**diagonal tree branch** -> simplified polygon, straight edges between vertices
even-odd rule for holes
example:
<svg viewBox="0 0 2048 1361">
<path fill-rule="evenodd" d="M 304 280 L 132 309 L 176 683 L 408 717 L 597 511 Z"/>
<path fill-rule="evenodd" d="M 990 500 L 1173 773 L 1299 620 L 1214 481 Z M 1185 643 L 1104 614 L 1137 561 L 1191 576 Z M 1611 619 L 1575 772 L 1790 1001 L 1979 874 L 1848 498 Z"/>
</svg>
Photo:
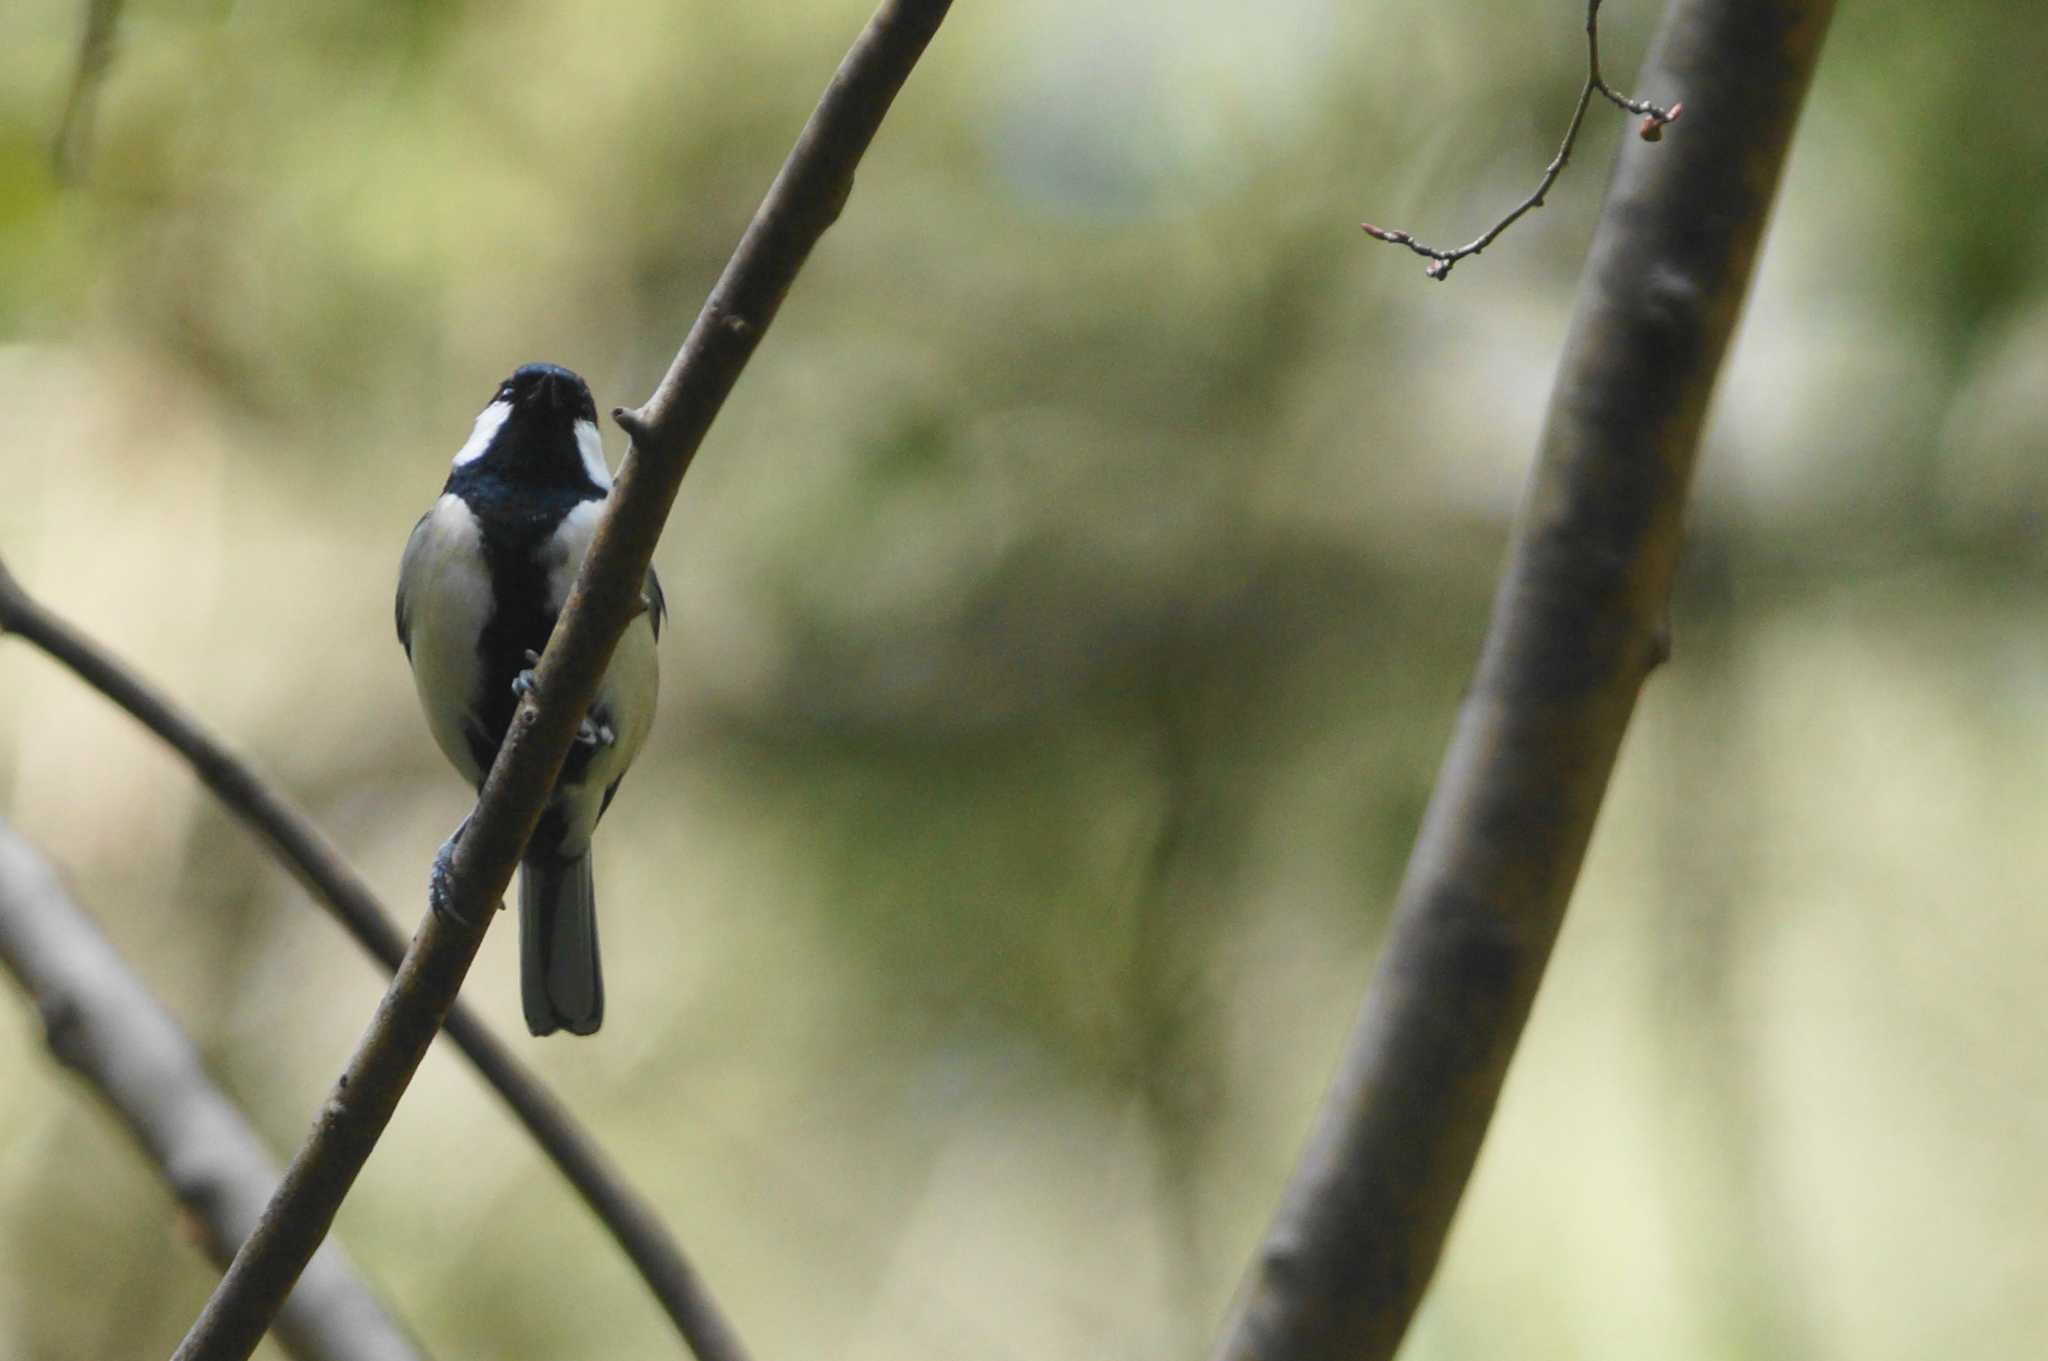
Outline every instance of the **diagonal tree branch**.
<svg viewBox="0 0 2048 1361">
<path fill-rule="evenodd" d="M 110 654 L 27 593 L 0 562 L 0 635 L 11 634 L 38 647 L 127 712 L 185 759 L 201 781 L 253 831 L 368 953 L 394 972 L 405 955 L 406 940 L 359 875 L 310 819 L 200 724 Z M 747 1361 L 735 1332 L 659 1216 L 539 1078 L 520 1062 L 468 1007 L 457 1003 L 444 1019 L 447 1034 L 498 1094 L 618 1242 L 700 1361 Z"/>
<path fill-rule="evenodd" d="M 252 1351 L 364 1164 L 461 985 L 617 642 L 642 602 L 639 588 L 684 472 L 803 263 L 850 193 L 854 168 L 949 7 L 949 0 L 885 0 L 840 66 L 654 397 L 639 411 L 614 413 L 634 438 L 588 555 L 487 780 L 449 871 L 449 916 L 428 914 L 361 1042 L 289 1168 L 275 1197 L 178 1350 L 173 1361 L 239 1361 Z"/>
<path fill-rule="evenodd" d="M 1832 7 L 1831 0 L 1678 0 L 1650 58 L 1656 85 L 1680 90 L 1697 118 L 1687 136 L 1652 154 L 1626 151 L 1596 238 L 1527 500 L 1516 527 L 1481 657 L 1409 864 L 1377 970 L 1326 1103 L 1215 1354 L 1219 1361 L 1372 1361 L 1392 1356 L 1433 1271 L 1568 902 L 1637 692 L 1668 646 L 1664 618 L 1698 436 Z"/>
<path fill-rule="evenodd" d="M 0 821 L 0 960 L 35 1004 L 52 1055 L 88 1083 L 121 1120 L 198 1227 L 207 1254 L 222 1265 L 253 1226 L 279 1174 L 276 1165 L 231 1100 L 210 1081 L 189 1039 L 67 893 L 50 866 L 26 840 Z M 401 1326 L 391 1318 L 339 1247 L 330 1242 L 311 1262 L 278 1316 L 278 1334 L 286 1349 L 301 1361 L 417 1361 L 420 1352 Z"/>
</svg>

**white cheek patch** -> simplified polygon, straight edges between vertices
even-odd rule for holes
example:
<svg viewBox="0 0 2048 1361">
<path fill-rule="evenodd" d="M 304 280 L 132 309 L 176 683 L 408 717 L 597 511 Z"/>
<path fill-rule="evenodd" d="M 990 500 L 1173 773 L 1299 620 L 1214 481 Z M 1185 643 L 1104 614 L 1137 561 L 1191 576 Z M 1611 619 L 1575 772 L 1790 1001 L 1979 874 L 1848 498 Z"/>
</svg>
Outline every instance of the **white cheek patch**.
<svg viewBox="0 0 2048 1361">
<path fill-rule="evenodd" d="M 511 405 L 501 399 L 489 404 L 477 417 L 470 437 L 454 457 L 452 466 L 459 468 L 474 461 L 487 451 L 496 435 L 511 414 Z"/>
<path fill-rule="evenodd" d="M 612 484 L 612 478 L 606 463 L 601 435 L 596 425 L 588 420 L 578 419 L 574 425 L 575 437 L 584 470 L 593 483 L 601 488 L 609 488 Z"/>
<path fill-rule="evenodd" d="M 566 602 L 570 588 L 593 539 L 597 525 L 606 504 L 606 500 L 594 499 L 580 503 L 565 516 L 545 546 L 550 611 L 559 612 Z"/>
</svg>

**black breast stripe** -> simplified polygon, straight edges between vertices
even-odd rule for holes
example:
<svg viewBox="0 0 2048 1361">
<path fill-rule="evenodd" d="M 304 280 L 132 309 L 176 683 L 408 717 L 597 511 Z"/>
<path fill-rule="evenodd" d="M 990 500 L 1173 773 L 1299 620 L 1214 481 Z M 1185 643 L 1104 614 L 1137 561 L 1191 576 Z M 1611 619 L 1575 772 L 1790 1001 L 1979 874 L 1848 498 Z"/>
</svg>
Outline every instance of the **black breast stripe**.
<svg viewBox="0 0 2048 1361">
<path fill-rule="evenodd" d="M 509 479 L 478 466 L 466 466 L 453 472 L 445 489 L 461 497 L 479 521 L 486 567 L 490 576 L 494 609 L 479 638 L 478 693 L 471 695 L 467 737 L 480 770 L 489 771 L 518 705 L 511 686 L 520 671 L 529 668 L 525 653 L 544 650 L 557 618 L 549 606 L 549 580 L 543 551 L 568 514 L 585 501 L 601 497 L 596 488 L 541 487 Z"/>
</svg>

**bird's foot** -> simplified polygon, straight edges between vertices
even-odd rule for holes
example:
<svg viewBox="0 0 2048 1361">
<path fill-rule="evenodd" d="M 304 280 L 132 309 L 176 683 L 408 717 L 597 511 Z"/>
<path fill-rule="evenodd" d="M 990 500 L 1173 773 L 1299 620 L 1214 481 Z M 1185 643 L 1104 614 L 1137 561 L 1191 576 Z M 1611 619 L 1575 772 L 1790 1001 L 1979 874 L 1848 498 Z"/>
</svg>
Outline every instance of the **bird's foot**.
<svg viewBox="0 0 2048 1361">
<path fill-rule="evenodd" d="M 539 663 L 540 657 L 538 652 L 529 649 L 523 653 L 527 667 L 516 674 L 511 683 L 511 688 L 514 695 L 522 698 L 535 688 L 535 670 Z"/>
<path fill-rule="evenodd" d="M 430 871 L 429 886 L 429 905 L 435 915 L 449 921 L 477 930 L 481 924 L 470 920 L 454 909 L 450 893 L 450 875 L 455 848 L 469 824 L 470 819 L 467 816 L 437 851 Z"/>
<path fill-rule="evenodd" d="M 576 745 L 595 751 L 602 750 L 615 744 L 616 738 L 613 728 L 587 715 L 579 724 L 574 740 Z M 517 673 L 511 684 L 513 694 L 522 698 L 533 690 L 535 685 L 535 669 L 539 661 L 539 653 L 528 649 L 524 654 L 529 667 Z"/>
</svg>

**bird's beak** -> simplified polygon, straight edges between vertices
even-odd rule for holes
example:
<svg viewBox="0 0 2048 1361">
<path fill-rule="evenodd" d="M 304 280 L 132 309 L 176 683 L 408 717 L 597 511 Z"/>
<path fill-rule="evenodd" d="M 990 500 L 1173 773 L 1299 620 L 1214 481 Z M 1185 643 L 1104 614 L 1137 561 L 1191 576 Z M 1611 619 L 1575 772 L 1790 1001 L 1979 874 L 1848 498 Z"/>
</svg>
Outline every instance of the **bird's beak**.
<svg viewBox="0 0 2048 1361">
<path fill-rule="evenodd" d="M 568 405 L 569 398 L 564 381 L 557 374 L 549 373 L 542 377 L 540 385 L 540 394 L 546 404 L 551 410 L 560 411 Z"/>
</svg>

